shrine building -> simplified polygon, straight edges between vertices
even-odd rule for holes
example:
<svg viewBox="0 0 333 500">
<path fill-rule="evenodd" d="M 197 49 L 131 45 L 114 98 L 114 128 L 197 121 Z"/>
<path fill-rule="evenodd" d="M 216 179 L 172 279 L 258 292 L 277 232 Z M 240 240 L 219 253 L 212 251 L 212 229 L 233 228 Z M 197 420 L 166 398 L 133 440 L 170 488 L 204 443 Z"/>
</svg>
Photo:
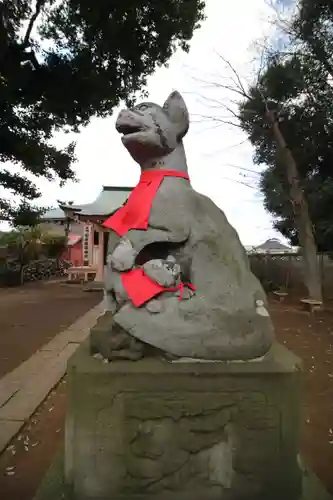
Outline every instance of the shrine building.
<svg viewBox="0 0 333 500">
<path fill-rule="evenodd" d="M 41 229 L 54 234 L 68 235 L 68 248 L 64 257 L 71 261 L 74 268 L 90 268 L 91 272 L 95 273 L 95 282 L 102 282 L 104 277 L 104 268 L 106 262 L 108 231 L 103 228 L 103 222 L 119 208 L 124 204 L 133 188 L 131 187 L 123 187 L 103 186 L 102 190 L 96 199 L 90 204 L 79 205 L 72 203 L 63 203 L 59 201 L 59 206 L 46 212 L 42 217 Z"/>
</svg>

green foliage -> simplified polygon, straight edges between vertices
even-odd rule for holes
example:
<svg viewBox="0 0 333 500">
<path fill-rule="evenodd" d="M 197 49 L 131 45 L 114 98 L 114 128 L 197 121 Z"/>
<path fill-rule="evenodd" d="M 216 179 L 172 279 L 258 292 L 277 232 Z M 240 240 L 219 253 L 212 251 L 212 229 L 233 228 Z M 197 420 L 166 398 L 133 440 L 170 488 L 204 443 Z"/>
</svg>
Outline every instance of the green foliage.
<svg viewBox="0 0 333 500">
<path fill-rule="evenodd" d="M 265 102 L 278 119 L 279 127 L 296 162 L 300 176 L 300 181 L 308 202 L 317 247 L 321 251 L 333 250 L 333 172 L 333 90 L 330 69 L 333 45 L 333 26 L 333 3 L 323 0 L 316 2 L 301 0 L 299 16 L 294 20 L 293 28 L 297 34 L 299 43 L 290 46 L 288 52 L 277 52 L 269 57 L 265 71 L 261 75 L 258 83 L 250 89 L 248 99 L 240 105 L 240 115 L 241 125 L 247 133 L 255 151 L 254 156 L 255 163 L 267 165 L 267 169 L 261 174 L 260 186 L 264 196 L 265 208 L 273 215 L 275 227 L 295 245 L 299 244 L 293 209 L 289 193 L 289 185 L 283 160 L 277 150 L 271 127 L 266 118 Z M 323 51 L 318 55 L 313 48 L 313 40 L 321 38 Z"/>
<path fill-rule="evenodd" d="M 38 226 L 29 228 L 25 227 L 17 228 L 11 231 L 4 233 L 0 236 L 0 246 L 7 246 L 10 254 L 24 264 L 32 260 L 38 259 L 42 256 L 50 258 L 59 258 L 65 249 L 66 247 L 66 236 L 48 233 L 42 233 Z"/>
<path fill-rule="evenodd" d="M 47 257 L 52 258 L 59 258 L 63 253 L 66 247 L 66 237 L 61 235 L 44 234 L 42 237 L 43 251 Z"/>
<path fill-rule="evenodd" d="M 0 171 L 0 186 L 24 199 L 24 206 L 41 195 L 31 178 L 16 173 L 6 162 L 13 164 L 38 177 L 57 179 L 62 182 L 75 177 L 71 166 L 75 160 L 74 142 L 61 149 L 51 144 L 50 140 L 56 131 L 78 131 L 81 126 L 87 125 L 92 116 L 108 116 L 121 100 L 133 101 L 136 93 L 144 88 L 148 76 L 152 74 L 157 65 L 165 65 L 178 46 L 187 51 L 193 32 L 203 19 L 204 0 L 77 0 L 1 0 L 0 9 L 0 161 L 3 165 Z M 13 206 L 4 199 L 0 199 L 0 218 L 12 221 L 20 214 L 20 206 Z"/>
<path fill-rule="evenodd" d="M 304 42 L 311 53 L 324 67 L 333 77 L 333 4 L 331 0 L 300 0 L 299 5 L 299 11 L 294 21 L 293 28 L 298 38 Z"/>
<path fill-rule="evenodd" d="M 38 259 L 41 254 L 42 249 L 41 240 L 41 230 L 37 227 L 28 228 L 24 227 L 25 228 L 18 228 L 3 234 L 0 238 L 0 246 L 8 246 L 8 252 L 15 260 L 19 261 L 22 266 L 31 260 Z"/>
<path fill-rule="evenodd" d="M 1 232 L 0 239 L 0 246 L 5 246 L 15 244 L 18 240 L 19 236 L 19 232 L 17 230 L 14 230 L 2 233 Z"/>
<path fill-rule="evenodd" d="M 43 213 L 48 209 L 44 208 L 42 209 L 29 204 L 25 199 L 15 206 L 11 206 L 9 211 L 11 224 L 14 228 L 25 227 L 36 227 L 41 222 L 40 218 Z"/>
</svg>

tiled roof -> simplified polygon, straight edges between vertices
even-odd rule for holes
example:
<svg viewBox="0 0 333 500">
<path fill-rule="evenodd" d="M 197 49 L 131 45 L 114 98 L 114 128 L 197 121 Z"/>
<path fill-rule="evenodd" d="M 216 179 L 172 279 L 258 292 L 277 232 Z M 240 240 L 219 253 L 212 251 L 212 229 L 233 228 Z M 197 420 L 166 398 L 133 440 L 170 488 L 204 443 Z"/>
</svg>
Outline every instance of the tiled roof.
<svg viewBox="0 0 333 500">
<path fill-rule="evenodd" d="M 103 189 L 94 202 L 82 205 L 72 205 L 71 208 L 73 211 L 83 215 L 99 216 L 107 216 L 115 211 L 124 204 L 133 188 L 131 187 L 121 187 L 103 186 Z M 59 207 L 47 211 L 42 217 L 42 220 L 60 220 L 66 218 L 64 211 Z"/>
<path fill-rule="evenodd" d="M 289 247 L 281 243 L 278 239 L 272 238 L 263 243 L 255 248 L 257 250 L 291 250 L 291 247 Z"/>
</svg>

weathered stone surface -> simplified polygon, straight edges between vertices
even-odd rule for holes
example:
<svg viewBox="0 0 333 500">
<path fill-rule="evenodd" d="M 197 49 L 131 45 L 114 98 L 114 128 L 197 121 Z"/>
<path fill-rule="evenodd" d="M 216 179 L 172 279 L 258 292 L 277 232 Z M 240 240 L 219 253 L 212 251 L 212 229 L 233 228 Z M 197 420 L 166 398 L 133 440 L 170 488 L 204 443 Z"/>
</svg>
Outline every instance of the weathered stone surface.
<svg viewBox="0 0 333 500">
<path fill-rule="evenodd" d="M 110 311 L 107 311 L 99 317 L 97 323 L 90 331 L 90 352 L 96 359 L 96 354 L 100 355 L 101 359 L 107 362 L 109 360 L 120 360 L 118 359 L 136 361 L 145 356 L 150 357 L 156 355 L 156 348 L 153 347 L 138 340 L 123 329 L 113 321 L 113 316 Z M 159 350 L 159 355 L 163 354 Z"/>
<path fill-rule="evenodd" d="M 34 499 L 35 500 L 73 500 L 70 490 L 65 484 L 64 479 L 64 460 L 63 453 L 60 452 L 49 469 Z M 310 470 L 302 470 L 302 494 L 299 498 L 299 500 L 332 500 L 332 496 L 328 494 L 324 487 L 315 475 Z M 122 495 L 115 497 L 111 500 L 147 500 L 146 495 L 136 494 L 130 497 L 126 494 L 126 498 Z M 192 500 L 196 497 L 187 495 L 187 498 L 177 495 L 177 500 Z M 199 500 L 211 500 L 206 495 Z M 176 500 L 174 496 L 172 500 Z M 220 496 L 218 500 L 222 500 Z M 270 497 L 265 500 L 270 500 Z M 110 500 L 110 498 L 104 500 Z"/>
<path fill-rule="evenodd" d="M 140 341 L 151 345 L 173 356 L 223 360 L 246 360 L 262 356 L 267 352 L 273 341 L 273 327 L 266 306 L 266 298 L 260 283 L 251 272 L 245 251 L 235 230 L 231 227 L 224 214 L 211 200 L 195 191 L 187 180 L 177 177 L 166 177 L 162 182 L 153 201 L 147 230 L 130 229 L 122 239 L 111 231 L 108 246 L 108 269 L 106 279 L 106 288 L 109 310 L 114 313 L 114 322 Z M 143 171 L 152 170 L 170 170 L 187 173 L 186 157 L 182 141 L 189 127 L 189 116 L 185 103 L 179 93 L 172 92 L 163 107 L 150 103 L 143 103 L 130 110 L 123 110 L 119 115 L 116 126 L 119 132 L 123 134 L 122 140 L 124 145 Z M 119 272 L 143 265 L 144 271 L 150 278 L 166 287 L 173 287 L 177 279 L 168 267 L 166 259 L 171 257 L 180 270 L 182 282 L 194 284 L 197 293 L 186 291 L 186 300 L 179 300 L 179 292 L 163 292 L 159 298 L 160 304 L 136 308 L 123 290 Z"/>
<path fill-rule="evenodd" d="M 110 263 L 113 268 L 118 271 L 126 271 L 130 269 L 134 266 L 135 261 L 136 253 L 130 242 L 127 238 L 122 238 L 110 257 Z"/>
<path fill-rule="evenodd" d="M 142 498 L 148 499 L 241 500 L 298 500 L 300 493 L 300 471 L 297 461 L 299 424 L 300 368 L 298 359 L 281 346 L 275 345 L 260 362 L 187 362 L 177 363 L 144 358 L 136 363 L 121 361 L 104 364 L 90 357 L 89 345 L 82 345 L 72 358 L 68 368 L 69 407 L 66 428 L 66 479 L 75 500 L 130 499 Z"/>
<path fill-rule="evenodd" d="M 153 259 L 144 264 L 143 267 L 146 275 L 159 284 L 164 287 L 174 287 L 181 275 L 181 269 L 179 265 L 171 260 Z"/>
</svg>

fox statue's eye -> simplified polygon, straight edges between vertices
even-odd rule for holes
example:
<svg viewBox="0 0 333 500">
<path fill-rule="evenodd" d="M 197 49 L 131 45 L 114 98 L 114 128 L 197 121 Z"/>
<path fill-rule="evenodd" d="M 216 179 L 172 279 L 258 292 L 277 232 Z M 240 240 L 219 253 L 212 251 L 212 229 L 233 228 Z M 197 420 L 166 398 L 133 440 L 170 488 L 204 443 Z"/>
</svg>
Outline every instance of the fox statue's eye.
<svg viewBox="0 0 333 500">
<path fill-rule="evenodd" d="M 148 106 L 144 104 L 140 105 L 137 109 L 140 111 L 144 111 L 148 109 Z"/>
</svg>

